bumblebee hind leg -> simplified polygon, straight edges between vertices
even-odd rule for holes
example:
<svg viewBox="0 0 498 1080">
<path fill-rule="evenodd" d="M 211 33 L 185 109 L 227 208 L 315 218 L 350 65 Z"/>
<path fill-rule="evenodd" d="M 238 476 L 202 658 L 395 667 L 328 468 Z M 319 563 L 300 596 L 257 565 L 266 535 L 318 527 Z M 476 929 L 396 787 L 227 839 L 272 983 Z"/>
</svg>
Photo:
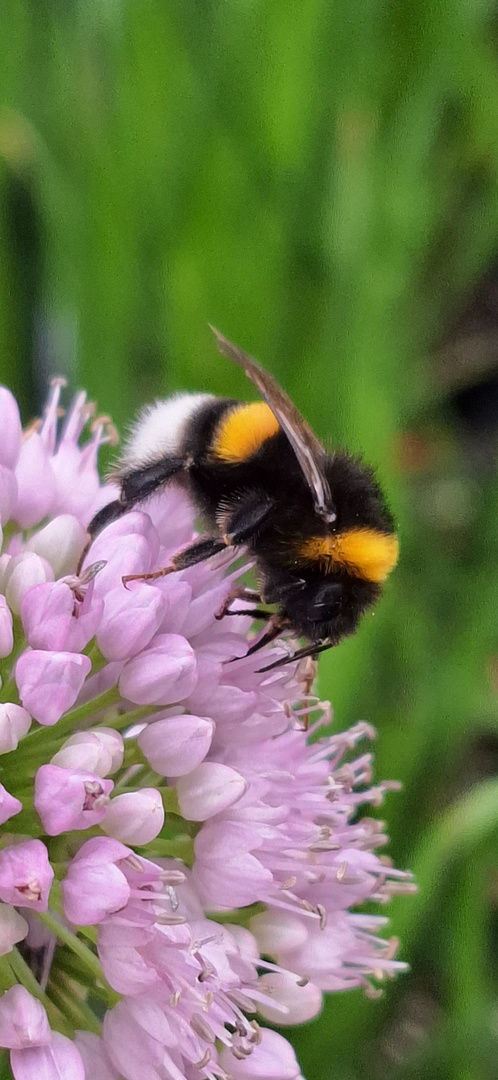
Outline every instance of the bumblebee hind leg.
<svg viewBox="0 0 498 1080">
<path fill-rule="evenodd" d="M 124 585 L 133 580 L 151 581 L 175 572 L 186 569 L 210 558 L 227 548 L 226 540 L 219 538 L 208 538 L 194 543 L 173 557 L 168 565 L 151 572 L 132 575 L 123 576 L 122 581 Z"/>
</svg>

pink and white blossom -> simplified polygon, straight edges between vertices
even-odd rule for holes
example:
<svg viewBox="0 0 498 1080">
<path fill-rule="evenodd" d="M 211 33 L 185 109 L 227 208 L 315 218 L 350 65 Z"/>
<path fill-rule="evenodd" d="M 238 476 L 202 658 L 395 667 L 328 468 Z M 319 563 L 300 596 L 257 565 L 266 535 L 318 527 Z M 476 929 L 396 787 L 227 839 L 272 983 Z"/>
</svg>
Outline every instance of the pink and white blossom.
<svg viewBox="0 0 498 1080">
<path fill-rule="evenodd" d="M 68 1031 L 80 1028 L 73 1039 L 50 1029 L 44 1008 L 21 982 L 0 996 L 0 1046 L 9 1049 L 14 1080 L 227 1080 L 302 1080 L 294 1050 L 281 1034 L 261 1027 L 257 1017 L 282 1025 L 304 1022 L 319 1014 L 323 993 L 357 987 L 376 994 L 376 984 L 404 969 L 395 959 L 396 943 L 383 938 L 387 920 L 361 911 L 361 904 L 413 889 L 409 876 L 386 864 L 376 852 L 388 839 L 368 812 L 395 783 L 372 783 L 372 754 L 359 746 L 374 737 L 367 723 L 323 738 L 320 729 L 331 722 L 330 708 L 311 694 L 312 661 L 262 673 L 259 668 L 284 654 L 278 641 L 260 655 L 246 656 L 253 627 L 249 616 L 215 617 L 244 570 L 228 552 L 180 573 L 123 584 L 123 577 L 157 570 L 195 537 L 194 514 L 183 491 L 172 486 L 143 506 L 117 518 L 88 544 L 87 528 L 94 514 L 119 495 L 114 484 L 101 484 L 96 465 L 99 446 L 116 440 L 113 425 L 77 394 L 60 429 L 61 380 L 55 380 L 43 419 L 22 434 L 17 403 L 0 387 L 0 540 L 0 655 L 6 701 L 0 705 L 0 749 L 5 787 L 0 785 L 0 953 L 20 980 L 25 969 L 14 951 L 21 940 L 44 959 L 36 977 L 48 1009 L 53 986 L 68 984 L 59 938 L 70 944 L 72 992 Z M 236 910 L 257 903 L 252 919 Z M 102 1038 L 95 1034 L 103 1006 Z M 62 992 L 54 1004 L 64 1012 Z M 90 1016 L 98 997 L 99 1016 Z"/>
</svg>

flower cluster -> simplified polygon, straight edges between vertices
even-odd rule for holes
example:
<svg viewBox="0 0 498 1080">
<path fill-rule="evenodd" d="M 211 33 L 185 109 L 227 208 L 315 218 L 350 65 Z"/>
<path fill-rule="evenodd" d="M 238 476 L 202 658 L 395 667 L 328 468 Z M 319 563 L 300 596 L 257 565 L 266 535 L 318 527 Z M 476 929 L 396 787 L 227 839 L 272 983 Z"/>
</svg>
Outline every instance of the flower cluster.
<svg viewBox="0 0 498 1080">
<path fill-rule="evenodd" d="M 323 992 L 361 986 L 373 994 L 379 981 L 405 966 L 394 959 L 396 944 L 379 936 L 386 919 L 357 912 L 357 905 L 412 888 L 410 879 L 375 852 L 386 840 L 379 822 L 360 813 L 361 806 L 379 804 L 389 784 L 372 786 L 370 753 L 356 754 L 356 745 L 374 734 L 365 723 L 341 734 L 318 736 L 331 719 L 329 707 L 311 694 L 311 661 L 259 673 L 262 657 L 246 655 L 253 625 L 249 616 L 216 617 L 245 567 L 226 554 L 171 576 L 122 584 L 124 575 L 141 575 L 161 566 L 194 536 L 193 511 L 182 491 L 173 488 L 106 527 L 84 555 L 89 521 L 115 494 L 111 484 L 101 485 L 96 467 L 99 446 L 115 435 L 106 418 L 94 419 L 83 395 L 78 395 L 59 433 L 59 381 L 54 386 L 43 421 L 22 433 L 17 404 L 8 390 L 0 390 L 0 519 L 4 540 L 0 560 L 0 749 L 5 787 L 0 783 L 0 1039 L 16 1080 L 252 1080 L 299 1080 L 299 1067 L 289 1042 L 255 1017 L 280 1025 L 303 1023 L 319 1013 Z M 266 649 L 265 662 L 280 656 L 282 644 Z M 89 420 L 92 433 L 82 446 L 79 438 Z"/>
</svg>

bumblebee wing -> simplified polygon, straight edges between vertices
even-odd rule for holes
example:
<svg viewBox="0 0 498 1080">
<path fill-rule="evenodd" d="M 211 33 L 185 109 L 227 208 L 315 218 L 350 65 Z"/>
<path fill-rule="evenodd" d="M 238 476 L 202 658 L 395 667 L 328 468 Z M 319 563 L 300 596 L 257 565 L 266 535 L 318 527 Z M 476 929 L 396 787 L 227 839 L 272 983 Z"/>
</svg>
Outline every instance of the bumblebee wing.
<svg viewBox="0 0 498 1080">
<path fill-rule="evenodd" d="M 251 357 L 241 349 L 230 342 L 215 328 L 211 326 L 221 353 L 243 369 L 248 377 L 256 386 L 279 422 L 293 449 L 303 474 L 312 494 L 317 513 L 327 522 L 333 522 L 336 516 L 324 467 L 325 459 L 325 451 L 314 433 L 291 400 L 273 376 L 267 372 Z"/>
</svg>

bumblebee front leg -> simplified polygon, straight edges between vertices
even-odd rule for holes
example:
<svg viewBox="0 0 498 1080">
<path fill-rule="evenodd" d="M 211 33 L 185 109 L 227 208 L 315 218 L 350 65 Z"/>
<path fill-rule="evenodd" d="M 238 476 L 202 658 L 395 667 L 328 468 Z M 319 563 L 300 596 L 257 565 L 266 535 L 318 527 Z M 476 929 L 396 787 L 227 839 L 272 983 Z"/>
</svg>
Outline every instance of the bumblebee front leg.
<svg viewBox="0 0 498 1080">
<path fill-rule="evenodd" d="M 149 581 L 186 569 L 212 557 L 227 548 L 227 540 L 220 538 L 208 538 L 194 543 L 173 557 L 168 565 L 151 572 L 123 576 L 122 581 L 124 585 L 133 580 Z"/>
<path fill-rule="evenodd" d="M 262 597 L 257 591 L 248 588 L 244 585 L 236 585 L 231 589 L 222 606 L 215 616 L 217 620 L 223 619 L 226 615 L 237 614 L 247 614 L 248 612 L 233 611 L 229 610 L 233 601 L 238 599 L 243 600 L 257 604 L 261 603 Z M 252 611 L 248 613 L 252 614 Z"/>
</svg>

